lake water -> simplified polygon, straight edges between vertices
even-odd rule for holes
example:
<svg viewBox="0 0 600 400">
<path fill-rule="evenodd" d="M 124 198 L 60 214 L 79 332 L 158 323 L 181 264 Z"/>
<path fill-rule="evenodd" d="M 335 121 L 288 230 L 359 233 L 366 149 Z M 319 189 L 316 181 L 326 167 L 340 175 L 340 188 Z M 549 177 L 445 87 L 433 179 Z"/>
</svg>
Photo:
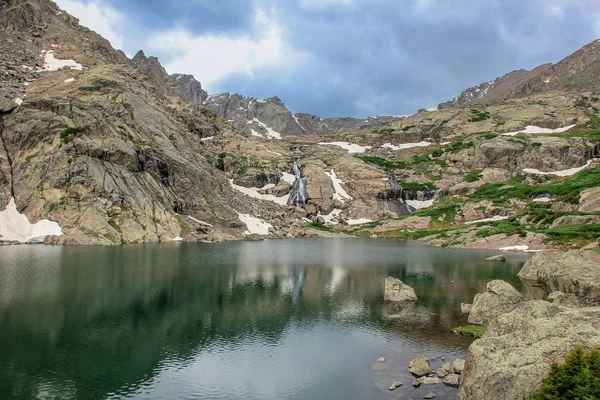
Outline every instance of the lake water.
<svg viewBox="0 0 600 400">
<path fill-rule="evenodd" d="M 415 389 L 410 385 L 414 379 L 407 371 L 409 360 L 423 353 L 433 359 L 445 356 L 449 362 L 464 356 L 472 339 L 450 333 L 450 328 L 467 323 L 460 311 L 460 302 L 469 302 L 491 279 L 503 279 L 521 288 L 516 275 L 528 256 L 508 253 L 508 263 L 487 262 L 483 258 L 499 253 L 423 247 L 416 243 L 376 239 L 296 239 L 214 244 L 177 243 L 107 247 L 0 246 L 0 398 L 87 399 L 116 398 L 173 399 L 418 399 L 432 391 L 441 399 L 455 399 L 458 390 L 437 385 Z M 385 276 L 396 276 L 415 288 L 419 301 L 402 307 L 386 306 L 382 299 Z M 386 389 L 396 379 L 405 385 L 392 393 Z M 385 363 L 377 363 L 378 357 L 386 357 Z M 398 313 L 393 321 L 387 317 Z"/>
</svg>

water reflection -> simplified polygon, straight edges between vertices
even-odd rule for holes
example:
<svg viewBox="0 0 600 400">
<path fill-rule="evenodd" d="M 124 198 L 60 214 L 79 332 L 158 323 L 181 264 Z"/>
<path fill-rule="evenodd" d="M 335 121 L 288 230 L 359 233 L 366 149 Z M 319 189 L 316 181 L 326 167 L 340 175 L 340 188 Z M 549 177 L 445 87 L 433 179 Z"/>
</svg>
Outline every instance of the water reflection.
<svg viewBox="0 0 600 400">
<path fill-rule="evenodd" d="M 381 383 L 404 373 L 408 359 L 421 352 L 462 355 L 470 340 L 447 333 L 450 328 L 466 321 L 460 313 L 460 302 L 467 302 L 492 279 L 505 279 L 518 286 L 516 275 L 526 257 L 510 254 L 508 264 L 497 264 L 483 261 L 490 253 L 426 248 L 408 242 L 366 240 L 301 240 L 229 243 L 215 245 L 193 244 L 168 244 L 103 248 L 45 247 L 0 247 L 0 398 L 101 398 L 108 397 L 175 398 L 377 398 L 386 394 Z M 416 304 L 401 306 L 383 305 L 382 296 L 383 279 L 392 274 L 414 287 L 420 299 Z M 384 354 L 391 362 L 372 372 L 373 361 Z M 439 388 L 437 397 L 455 394 L 451 389 Z"/>
</svg>

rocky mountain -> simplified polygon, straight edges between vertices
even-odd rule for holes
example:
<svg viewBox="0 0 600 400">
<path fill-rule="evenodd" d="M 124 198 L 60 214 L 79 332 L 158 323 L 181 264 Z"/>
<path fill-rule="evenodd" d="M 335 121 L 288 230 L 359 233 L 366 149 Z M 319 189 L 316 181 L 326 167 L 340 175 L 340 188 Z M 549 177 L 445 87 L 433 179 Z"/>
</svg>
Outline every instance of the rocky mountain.
<svg viewBox="0 0 600 400">
<path fill-rule="evenodd" d="M 599 65 L 600 59 L 600 39 L 592 42 L 555 64 L 544 64 L 530 71 L 526 70 L 520 70 L 514 71 L 492 81 L 483 83 L 465 90 L 459 95 L 450 101 L 440 104 L 438 108 L 460 107 L 479 104 L 490 104 L 510 98 L 518 98 L 555 91 L 575 93 L 587 90 L 600 90 L 600 69 Z"/>
<path fill-rule="evenodd" d="M 281 237 L 353 235 L 418 239 L 428 244 L 451 247 L 541 249 L 565 246 L 592 246 L 600 236 L 599 219 L 600 98 L 594 95 L 597 49 L 596 41 L 556 65 L 512 73 L 467 93 L 485 93 L 467 107 L 448 107 L 404 117 L 348 118 L 321 118 L 306 114 L 292 114 L 276 96 L 263 101 L 235 94 L 208 95 L 191 75 L 169 75 L 157 59 L 140 52 L 131 60 L 48 0 L 0 0 L 0 77 L 0 242 L 41 241 L 74 244 L 112 244 L 181 240 L 215 241 L 241 239 L 253 235 Z M 287 205 L 301 186 L 305 204 Z"/>
<path fill-rule="evenodd" d="M 292 114 L 278 97 L 274 97 L 262 100 L 235 94 L 225 93 L 211 96 L 202 105 L 213 110 L 237 129 L 252 135 L 267 138 L 279 138 L 287 136 L 310 135 L 324 135 L 369 129 L 377 129 L 388 125 L 393 122 L 399 121 L 403 117 L 370 117 L 365 119 L 345 118 L 321 118 L 317 116 L 306 114 Z"/>
</svg>

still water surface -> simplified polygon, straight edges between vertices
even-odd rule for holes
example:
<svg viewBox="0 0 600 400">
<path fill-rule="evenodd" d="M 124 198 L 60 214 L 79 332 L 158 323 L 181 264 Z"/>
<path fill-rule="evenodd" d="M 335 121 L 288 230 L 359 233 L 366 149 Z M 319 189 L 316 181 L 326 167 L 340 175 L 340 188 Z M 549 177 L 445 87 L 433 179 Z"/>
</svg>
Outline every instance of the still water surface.
<svg viewBox="0 0 600 400">
<path fill-rule="evenodd" d="M 449 362 L 464 356 L 471 339 L 449 333 L 450 328 L 466 323 L 466 317 L 460 314 L 460 302 L 469 302 L 491 279 L 503 279 L 521 288 L 516 275 L 528 256 L 508 253 L 508 263 L 485 262 L 484 257 L 499 253 L 423 247 L 416 243 L 375 239 L 300 239 L 292 240 L 211 244 L 177 243 L 113 247 L 0 246 L 0 398 L 87 399 L 118 398 L 167 399 L 417 399 L 432 391 L 441 399 L 456 399 L 457 390 L 438 385 L 413 389 L 411 376 L 406 370 L 409 360 L 424 352 L 431 358 L 446 356 Z M 420 301 L 400 307 L 386 306 L 382 300 L 384 277 L 394 275 L 415 288 Z M 391 393 L 386 388 L 396 379 L 405 385 Z M 394 321 L 387 319 L 390 314 L 398 314 Z M 384 364 L 375 361 L 380 357 L 386 357 Z"/>
</svg>

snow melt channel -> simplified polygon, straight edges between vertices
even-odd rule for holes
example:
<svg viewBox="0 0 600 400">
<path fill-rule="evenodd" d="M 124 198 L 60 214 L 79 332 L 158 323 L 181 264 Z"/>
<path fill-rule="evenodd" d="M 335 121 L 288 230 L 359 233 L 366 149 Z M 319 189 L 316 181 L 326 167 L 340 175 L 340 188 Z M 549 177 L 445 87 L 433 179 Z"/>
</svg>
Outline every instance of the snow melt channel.
<svg viewBox="0 0 600 400">
<path fill-rule="evenodd" d="M 0 239 L 4 241 L 14 241 L 22 243 L 30 242 L 41 243 L 48 236 L 60 236 L 63 234 L 60 225 L 55 222 L 47 220 L 42 220 L 32 225 L 26 215 L 20 213 L 17 209 L 14 198 L 12 197 L 5 210 L 0 212 Z"/>
</svg>

